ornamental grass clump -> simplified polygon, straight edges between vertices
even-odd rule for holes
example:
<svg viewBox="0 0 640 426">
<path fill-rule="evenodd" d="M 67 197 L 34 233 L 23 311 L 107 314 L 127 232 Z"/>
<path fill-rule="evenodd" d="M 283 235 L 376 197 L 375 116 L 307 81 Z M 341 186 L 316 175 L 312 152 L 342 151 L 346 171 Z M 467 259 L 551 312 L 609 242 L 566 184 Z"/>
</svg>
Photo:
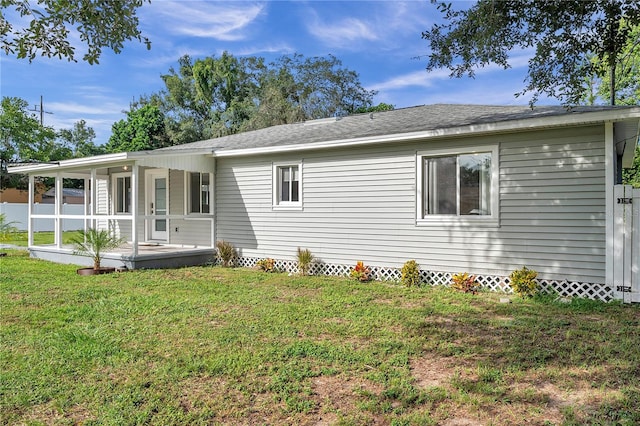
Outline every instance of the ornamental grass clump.
<svg viewBox="0 0 640 426">
<path fill-rule="evenodd" d="M 523 266 L 523 269 L 515 270 L 509 276 L 510 280 L 509 284 L 515 293 L 524 298 L 535 296 L 538 292 L 538 284 L 536 279 L 537 275 L 536 271 Z"/>
<path fill-rule="evenodd" d="M 355 267 L 351 269 L 350 273 L 350 277 L 358 281 L 362 282 L 366 282 L 371 280 L 371 270 L 367 265 L 366 267 L 362 261 L 358 261 Z"/>
<path fill-rule="evenodd" d="M 234 260 L 237 255 L 236 250 L 232 243 L 228 242 L 224 240 L 220 240 L 216 242 L 217 254 L 220 259 L 221 263 L 223 267 L 228 267 L 232 265 Z"/>
<path fill-rule="evenodd" d="M 401 280 L 404 285 L 408 287 L 419 286 L 421 282 L 420 275 L 420 271 L 419 266 L 415 260 L 408 260 L 403 266 L 401 272 Z"/>
<path fill-rule="evenodd" d="M 298 267 L 300 274 L 304 276 L 308 274 L 312 264 L 314 260 L 314 256 L 309 249 L 301 249 L 299 246 L 297 249 L 297 259 Z"/>
<path fill-rule="evenodd" d="M 451 287 L 462 292 L 476 294 L 478 290 L 479 285 L 475 279 L 475 276 L 471 275 L 466 272 L 460 273 L 452 275 L 452 283 Z"/>
</svg>

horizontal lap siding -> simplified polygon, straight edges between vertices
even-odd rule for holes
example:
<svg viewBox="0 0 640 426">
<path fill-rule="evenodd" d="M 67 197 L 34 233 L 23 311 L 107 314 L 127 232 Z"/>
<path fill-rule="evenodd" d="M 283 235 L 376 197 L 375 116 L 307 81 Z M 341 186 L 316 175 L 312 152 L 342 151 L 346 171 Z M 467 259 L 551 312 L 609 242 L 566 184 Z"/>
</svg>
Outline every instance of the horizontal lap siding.
<svg viewBox="0 0 640 426">
<path fill-rule="evenodd" d="M 351 264 L 360 259 L 371 265 L 399 267 L 408 259 L 416 259 L 423 269 L 452 272 L 467 270 L 474 273 L 506 275 L 512 270 L 523 265 L 536 269 L 546 278 L 604 282 L 604 149 L 602 128 L 587 128 L 525 133 L 500 137 L 393 145 L 387 147 L 335 150 L 274 157 L 218 159 L 217 180 L 217 236 L 234 243 L 243 256 L 294 259 L 296 247 L 308 248 L 325 263 Z M 500 228 L 482 228 L 464 225 L 452 226 L 416 226 L 416 186 L 415 153 L 452 146 L 480 145 L 500 142 Z M 303 160 L 303 211 L 273 211 L 272 206 L 272 162 L 295 162 Z"/>
</svg>

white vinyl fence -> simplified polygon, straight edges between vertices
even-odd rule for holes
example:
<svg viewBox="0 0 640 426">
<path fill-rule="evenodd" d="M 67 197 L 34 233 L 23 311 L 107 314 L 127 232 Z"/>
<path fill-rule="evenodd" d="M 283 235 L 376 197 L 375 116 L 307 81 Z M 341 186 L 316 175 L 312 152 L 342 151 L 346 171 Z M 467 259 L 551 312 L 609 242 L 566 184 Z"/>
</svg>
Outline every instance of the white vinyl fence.
<svg viewBox="0 0 640 426">
<path fill-rule="evenodd" d="M 28 205 L 24 203 L 0 203 L 0 214 L 4 214 L 6 222 L 14 222 L 13 225 L 21 231 L 26 231 L 28 228 Z M 55 224 L 54 219 L 35 219 L 33 224 L 34 228 L 34 232 L 44 232 L 46 231 L 53 232 Z M 83 215 L 84 211 L 84 205 L 72 204 L 63 204 L 61 213 L 69 215 Z M 63 231 L 71 231 L 83 229 L 84 223 L 82 219 L 65 219 L 63 222 Z M 33 214 L 46 214 L 53 215 L 55 212 L 55 204 L 34 204 Z"/>
</svg>

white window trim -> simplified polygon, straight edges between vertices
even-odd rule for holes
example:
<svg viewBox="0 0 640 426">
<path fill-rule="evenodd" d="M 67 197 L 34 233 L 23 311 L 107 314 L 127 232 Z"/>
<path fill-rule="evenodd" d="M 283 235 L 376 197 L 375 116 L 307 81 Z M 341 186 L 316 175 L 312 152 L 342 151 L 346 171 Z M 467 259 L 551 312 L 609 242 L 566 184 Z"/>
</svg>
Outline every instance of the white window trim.
<svg viewBox="0 0 640 426">
<path fill-rule="evenodd" d="M 272 206 L 273 210 L 303 210 L 303 161 L 301 160 L 298 162 L 293 161 L 291 162 L 274 162 L 272 165 Z M 293 166 L 297 166 L 299 174 L 299 201 L 295 202 L 283 202 L 279 201 L 279 182 L 278 169 L 282 167 L 290 167 Z"/>
<path fill-rule="evenodd" d="M 490 227 L 499 227 L 499 145 L 496 144 L 492 145 L 473 146 L 421 151 L 416 152 L 416 226 L 463 225 L 468 225 Z M 430 157 L 435 157 L 482 153 L 485 152 L 491 152 L 491 215 L 477 216 L 439 215 L 428 216 L 423 215 L 424 209 L 424 159 Z"/>
<path fill-rule="evenodd" d="M 133 215 L 133 199 L 130 200 L 129 212 L 117 212 L 117 200 L 118 192 L 117 179 L 127 177 L 132 178 L 132 172 L 119 172 L 111 174 L 111 186 L 112 190 L 111 203 L 111 211 L 116 215 Z M 133 181 L 131 178 L 131 185 L 133 185 Z M 133 196 L 133 190 L 130 195 Z"/>
<path fill-rule="evenodd" d="M 209 217 L 213 216 L 214 208 L 214 199 L 213 195 L 214 183 L 214 174 L 205 172 L 198 172 L 184 171 L 184 215 L 191 217 Z M 209 186 L 210 208 L 210 213 L 196 213 L 190 212 L 191 193 L 190 180 L 190 173 L 209 174 Z"/>
</svg>

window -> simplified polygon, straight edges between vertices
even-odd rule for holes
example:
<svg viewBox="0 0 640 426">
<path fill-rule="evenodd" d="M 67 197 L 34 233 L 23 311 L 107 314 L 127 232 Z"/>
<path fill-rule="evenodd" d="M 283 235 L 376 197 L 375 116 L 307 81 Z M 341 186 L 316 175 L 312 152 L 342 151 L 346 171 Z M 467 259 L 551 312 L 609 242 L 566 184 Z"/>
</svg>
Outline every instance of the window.
<svg viewBox="0 0 640 426">
<path fill-rule="evenodd" d="M 476 220 L 497 219 L 498 187 L 497 147 L 482 147 L 471 149 L 467 152 L 450 152 L 444 151 L 419 155 L 418 160 L 419 174 L 418 197 L 418 220 L 435 221 L 451 219 L 460 220 Z"/>
<path fill-rule="evenodd" d="M 212 211 L 211 181 L 212 182 L 211 173 L 188 172 L 188 188 L 187 192 L 188 196 L 188 213 L 194 214 L 192 213 L 210 214 Z"/>
<path fill-rule="evenodd" d="M 115 175 L 114 178 L 114 198 L 115 212 L 118 214 L 131 213 L 131 175 Z"/>
<path fill-rule="evenodd" d="M 273 176 L 274 198 L 273 203 L 274 207 L 289 208 L 294 208 L 298 209 L 302 207 L 302 183 L 301 179 L 302 173 L 302 163 L 297 164 L 290 164 L 274 165 Z"/>
</svg>

